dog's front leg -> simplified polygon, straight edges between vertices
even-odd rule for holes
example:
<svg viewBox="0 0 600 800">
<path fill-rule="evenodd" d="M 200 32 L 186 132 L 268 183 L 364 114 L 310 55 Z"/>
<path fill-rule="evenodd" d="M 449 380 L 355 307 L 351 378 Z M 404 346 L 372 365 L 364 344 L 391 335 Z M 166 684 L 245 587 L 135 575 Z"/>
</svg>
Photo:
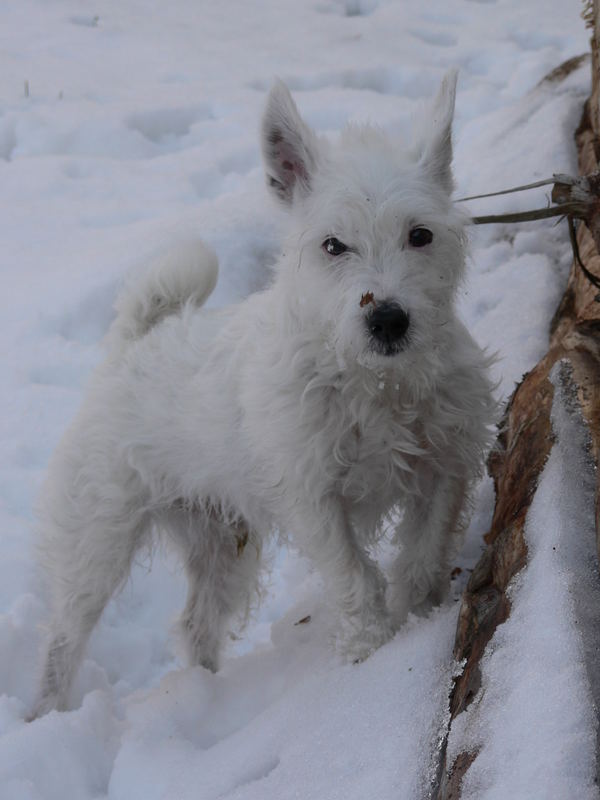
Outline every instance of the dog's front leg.
<svg viewBox="0 0 600 800">
<path fill-rule="evenodd" d="M 395 533 L 395 539 L 401 547 L 401 552 L 393 564 L 390 577 L 389 596 L 391 614 L 396 628 L 404 622 L 409 611 L 423 614 L 442 602 L 448 591 L 450 583 L 450 560 L 458 544 L 463 527 L 463 514 L 467 499 L 467 480 L 461 477 L 433 474 L 428 476 L 426 493 L 409 498 L 402 520 Z"/>
<path fill-rule="evenodd" d="M 298 546 L 317 565 L 325 580 L 328 593 L 333 594 L 340 613 L 340 629 L 337 638 L 338 650 L 350 661 L 362 661 L 393 636 L 393 628 L 385 603 L 386 581 L 377 566 L 360 546 L 341 501 L 336 498 L 329 498 L 320 502 L 318 508 L 310 503 L 296 503 L 294 511 L 294 527 Z"/>
</svg>

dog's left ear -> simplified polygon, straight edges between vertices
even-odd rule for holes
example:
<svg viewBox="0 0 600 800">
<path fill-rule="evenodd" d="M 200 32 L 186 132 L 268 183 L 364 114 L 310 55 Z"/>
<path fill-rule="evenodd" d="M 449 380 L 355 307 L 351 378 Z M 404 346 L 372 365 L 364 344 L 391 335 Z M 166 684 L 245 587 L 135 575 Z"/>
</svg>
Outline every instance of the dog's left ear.
<svg viewBox="0 0 600 800">
<path fill-rule="evenodd" d="M 296 193 L 306 193 L 310 190 L 311 178 L 315 171 L 319 147 L 317 137 L 302 119 L 288 89 L 283 82 L 277 80 L 270 92 L 262 122 L 262 147 L 268 185 L 277 197 L 287 205 L 291 205 Z"/>
<path fill-rule="evenodd" d="M 454 186 L 451 168 L 452 156 L 452 142 L 451 135 L 455 104 L 457 76 L 457 69 L 452 69 L 444 77 L 432 106 L 432 117 L 430 121 L 430 132 L 427 136 L 420 160 L 420 163 L 423 167 L 437 183 L 441 184 L 448 193 L 452 192 Z"/>
</svg>

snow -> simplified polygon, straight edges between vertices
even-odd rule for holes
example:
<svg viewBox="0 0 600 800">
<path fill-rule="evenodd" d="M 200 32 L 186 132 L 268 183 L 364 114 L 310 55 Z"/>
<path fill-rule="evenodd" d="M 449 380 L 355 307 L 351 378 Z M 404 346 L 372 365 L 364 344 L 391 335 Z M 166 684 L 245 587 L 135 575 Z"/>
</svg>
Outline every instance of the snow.
<svg viewBox="0 0 600 800">
<path fill-rule="evenodd" d="M 347 120 L 371 120 L 400 135 L 450 66 L 460 67 L 454 156 L 458 198 L 576 170 L 573 136 L 589 86 L 588 63 L 561 82 L 539 82 L 559 63 L 588 49 L 588 35 L 575 9 L 558 0 L 403 3 L 386 0 L 264 0 L 260 3 L 135 0 L 4 0 L 0 12 L 0 183 L 3 187 L 0 338 L 5 342 L 0 389 L 0 715 L 0 796 L 5 800 L 116 798 L 320 798 L 414 798 L 425 796 L 433 780 L 453 668 L 452 649 L 458 604 L 451 599 L 426 619 L 412 618 L 391 642 L 361 665 L 343 665 L 329 647 L 333 622 L 317 576 L 293 551 L 272 549 L 270 590 L 242 640 L 231 643 L 220 674 L 182 667 L 168 629 L 183 603 L 185 588 L 180 566 L 168 552 L 137 564 L 124 592 L 109 605 L 92 638 L 73 691 L 73 710 L 26 724 L 24 718 L 33 697 L 46 600 L 33 564 L 34 502 L 50 454 L 78 407 L 89 375 L 102 356 L 100 341 L 108 326 L 119 281 L 160 247 L 190 232 L 200 232 L 218 253 L 222 270 L 212 305 L 232 303 L 265 284 L 276 255 L 283 218 L 264 192 L 257 132 L 265 92 L 276 74 L 288 82 L 305 117 L 319 132 L 333 135 Z M 531 555 L 526 578 L 515 583 L 511 618 L 498 629 L 483 669 L 485 698 L 458 722 L 448 745 L 453 753 L 467 741 L 481 750 L 464 783 L 464 797 L 595 797 L 595 722 L 589 665 L 599 635 L 593 621 L 599 591 L 593 575 L 588 465 L 576 460 L 581 426 L 556 405 L 553 420 L 559 434 L 526 528 Z M 461 296 L 461 313 L 480 342 L 499 352 L 495 373 L 503 397 L 546 350 L 548 325 L 564 286 L 570 255 L 566 229 L 552 222 L 481 227 L 473 231 L 470 276 Z M 454 593 L 455 597 L 480 553 L 494 498 L 488 479 L 481 486 Z M 474 214 L 545 206 L 546 190 L 470 202 Z"/>
</svg>

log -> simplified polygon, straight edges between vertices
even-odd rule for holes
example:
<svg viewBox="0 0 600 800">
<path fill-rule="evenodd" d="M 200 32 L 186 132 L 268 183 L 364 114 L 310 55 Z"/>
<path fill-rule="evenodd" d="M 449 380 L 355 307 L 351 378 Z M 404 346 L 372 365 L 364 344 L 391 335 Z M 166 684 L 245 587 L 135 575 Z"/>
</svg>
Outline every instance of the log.
<svg viewBox="0 0 600 800">
<path fill-rule="evenodd" d="M 465 666 L 455 679 L 450 698 L 450 723 L 467 708 L 480 689 L 480 661 L 495 630 L 510 615 L 510 601 L 507 595 L 507 586 L 527 561 L 527 547 L 524 535 L 525 520 L 537 488 L 539 478 L 553 443 L 553 434 L 550 416 L 554 390 L 548 375 L 559 360 L 566 359 L 581 413 L 589 428 L 592 458 L 597 466 L 600 447 L 600 294 L 574 260 L 564 294 L 552 321 L 548 351 L 542 360 L 525 376 L 512 395 L 499 428 L 498 440 L 489 457 L 488 467 L 495 485 L 496 501 L 491 528 L 486 537 L 487 548 L 472 573 L 462 599 L 455 640 L 454 657 Z M 600 69 L 599 44 L 600 0 L 593 0 L 592 94 L 586 105 L 576 136 L 580 176 L 589 176 L 598 172 L 600 153 Z M 597 201 L 577 231 L 577 243 L 581 259 L 589 271 L 600 278 L 600 187 L 598 183 L 590 189 L 597 195 Z M 463 776 L 477 757 L 477 752 L 464 752 L 459 754 L 452 764 L 446 764 L 446 753 L 442 752 L 438 783 L 431 795 L 435 800 L 458 800 Z M 600 490 L 596 486 L 596 542 L 600 554 Z M 565 65 L 554 72 L 565 74 Z"/>
</svg>

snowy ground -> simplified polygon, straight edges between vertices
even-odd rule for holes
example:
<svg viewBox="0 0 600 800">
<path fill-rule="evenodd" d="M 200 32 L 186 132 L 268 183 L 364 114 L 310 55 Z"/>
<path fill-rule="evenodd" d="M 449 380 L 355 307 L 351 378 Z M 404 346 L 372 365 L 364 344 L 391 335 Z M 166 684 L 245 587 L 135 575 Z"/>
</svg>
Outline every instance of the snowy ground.
<svg viewBox="0 0 600 800">
<path fill-rule="evenodd" d="M 277 74 L 288 82 L 306 119 L 321 132 L 334 134 L 346 121 L 371 119 L 402 135 L 421 99 L 432 94 L 447 67 L 460 67 L 455 150 L 457 197 L 577 170 L 572 138 L 589 85 L 587 65 L 562 82 L 537 84 L 553 67 L 588 48 L 578 6 L 558 0 L 431 0 L 426 4 L 384 0 L 280 0 L 209 2 L 205 0 L 3 0 L 0 9 L 0 157 L 2 272 L 0 339 L 5 343 L 0 392 L 0 743 L 0 796 L 3 800 L 170 799 L 318 800 L 406 800 L 427 796 L 450 684 L 457 603 L 451 601 L 425 620 L 412 619 L 394 640 L 360 666 L 341 665 L 330 647 L 331 621 L 317 578 L 293 552 L 273 551 L 270 592 L 242 641 L 232 643 L 221 674 L 182 668 L 167 632 L 186 591 L 180 568 L 166 553 L 138 566 L 123 593 L 110 605 L 92 639 L 75 688 L 72 711 L 27 724 L 23 720 L 33 695 L 45 605 L 32 560 L 32 506 L 51 451 L 77 408 L 88 376 L 99 359 L 118 283 L 125 271 L 182 233 L 199 230 L 220 254 L 221 278 L 211 304 L 233 302 L 266 283 L 282 220 L 265 195 L 256 132 L 266 89 Z M 528 522 L 531 579 L 514 587 L 512 619 L 498 631 L 484 669 L 485 696 L 451 737 L 450 752 L 467 742 L 482 750 L 465 783 L 465 796 L 476 798 L 595 798 L 595 719 L 584 661 L 586 618 L 593 618 L 593 553 L 592 518 L 586 513 L 588 469 L 568 447 L 582 432 L 557 406 L 555 417 L 561 434 L 544 474 L 542 495 Z M 461 295 L 462 314 L 480 342 L 500 351 L 497 374 L 503 397 L 545 350 L 548 325 L 567 274 L 570 253 L 565 227 L 539 223 L 531 226 L 498 226 L 474 231 L 470 278 Z M 493 492 L 485 480 L 460 564 L 473 565 L 491 515 Z M 479 212 L 530 207 L 547 202 L 543 191 L 473 204 Z M 578 548 L 568 541 L 573 528 L 582 533 Z M 310 613 L 309 624 L 293 624 Z"/>
</svg>

